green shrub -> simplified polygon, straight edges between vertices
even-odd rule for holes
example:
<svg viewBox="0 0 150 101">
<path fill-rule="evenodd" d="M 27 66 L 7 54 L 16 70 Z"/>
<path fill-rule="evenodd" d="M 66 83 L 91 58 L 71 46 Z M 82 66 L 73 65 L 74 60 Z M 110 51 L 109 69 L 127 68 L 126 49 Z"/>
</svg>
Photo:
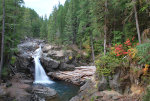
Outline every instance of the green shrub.
<svg viewBox="0 0 150 101">
<path fill-rule="evenodd" d="M 103 56 L 99 56 L 99 58 L 97 59 L 95 63 L 97 68 L 97 72 L 99 75 L 100 77 L 103 73 L 104 76 L 108 76 L 112 73 L 114 73 L 114 71 L 116 68 L 121 66 L 121 59 L 119 58 L 115 58 L 117 57 L 107 54 L 109 55 Z"/>
<path fill-rule="evenodd" d="M 150 42 L 148 42 L 143 44 L 142 44 L 138 46 L 137 47 L 138 51 L 138 55 L 140 58 L 139 64 L 149 64 L 150 66 Z"/>
</svg>

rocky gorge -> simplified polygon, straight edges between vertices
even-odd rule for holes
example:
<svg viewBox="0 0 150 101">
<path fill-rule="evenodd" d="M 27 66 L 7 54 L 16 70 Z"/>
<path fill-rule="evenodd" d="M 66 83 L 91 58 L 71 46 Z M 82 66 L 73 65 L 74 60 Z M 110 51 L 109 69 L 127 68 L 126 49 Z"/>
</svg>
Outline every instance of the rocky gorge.
<svg viewBox="0 0 150 101">
<path fill-rule="evenodd" d="M 18 46 L 18 51 L 15 55 L 16 59 L 16 62 L 13 68 L 14 73 L 11 77 L 11 82 L 7 82 L 3 84 L 0 88 L 0 96 L 3 100 L 1 101 L 11 101 L 14 99 L 17 101 L 62 101 L 57 99 L 58 95 L 59 95 L 57 91 L 53 88 L 47 87 L 48 86 L 34 85 L 32 84 L 34 79 L 35 68 L 34 64 L 33 55 L 34 51 L 41 45 L 43 53 L 40 59 L 41 63 L 43 66 L 47 74 L 51 79 L 52 80 L 56 80 L 68 82 L 74 85 L 78 85 L 80 88 L 77 94 L 69 100 L 72 101 L 141 101 L 141 96 L 138 95 L 145 90 L 141 87 L 134 85 L 130 85 L 130 83 L 128 80 L 129 76 L 127 76 L 124 79 L 125 82 L 120 82 L 119 80 L 123 72 L 118 70 L 112 77 L 111 77 L 107 80 L 104 76 L 100 79 L 96 77 L 96 68 L 95 66 L 91 66 L 86 63 L 82 63 L 82 62 L 77 60 L 74 54 L 74 50 L 62 50 L 63 46 L 50 45 L 43 40 L 35 39 L 28 38 L 20 43 Z M 9 96 L 10 99 L 7 100 L 5 99 Z M 68 100 L 63 100 L 66 101 L 70 101 Z M 108 90 L 108 86 L 110 87 Z"/>
<path fill-rule="evenodd" d="M 28 39 L 23 41 L 18 45 L 18 51 L 15 55 L 16 59 L 14 66 L 12 66 L 13 75 L 11 75 L 11 81 L 9 82 L 4 83 L 0 90 L 1 94 L 1 98 L 5 101 L 8 95 L 11 101 L 14 99 L 18 101 L 52 101 L 54 100 L 59 101 L 61 100 L 57 100 L 58 92 L 56 92 L 56 90 L 46 86 L 37 85 L 33 85 L 33 84 L 35 69 L 33 57 L 34 52 L 41 44 L 43 53 L 40 59 L 41 63 L 43 66 L 48 75 L 54 80 L 59 80 L 71 83 L 72 84 L 80 86 L 84 84 L 86 80 L 92 78 L 96 70 L 96 68 L 92 66 L 86 66 L 89 68 L 79 66 L 83 64 L 81 62 L 79 65 L 73 56 L 73 52 L 70 50 L 61 50 L 61 47 L 55 46 L 48 44 L 43 40 L 36 39 L 32 39 Z"/>
</svg>

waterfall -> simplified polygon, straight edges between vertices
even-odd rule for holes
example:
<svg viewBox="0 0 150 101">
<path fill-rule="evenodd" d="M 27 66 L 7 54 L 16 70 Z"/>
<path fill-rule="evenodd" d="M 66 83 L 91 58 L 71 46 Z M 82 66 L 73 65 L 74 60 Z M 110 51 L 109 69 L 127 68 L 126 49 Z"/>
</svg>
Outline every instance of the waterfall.
<svg viewBox="0 0 150 101">
<path fill-rule="evenodd" d="M 33 59 L 34 57 L 35 67 L 35 78 L 34 83 L 44 84 L 48 84 L 55 83 L 49 79 L 44 70 L 40 62 L 40 58 L 42 53 L 41 46 L 34 52 Z"/>
</svg>

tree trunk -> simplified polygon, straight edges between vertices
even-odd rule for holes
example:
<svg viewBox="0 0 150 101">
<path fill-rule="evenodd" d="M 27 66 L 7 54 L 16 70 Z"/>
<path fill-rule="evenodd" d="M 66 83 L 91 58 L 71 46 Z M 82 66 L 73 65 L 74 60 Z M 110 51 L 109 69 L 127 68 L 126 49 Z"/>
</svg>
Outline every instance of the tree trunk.
<svg viewBox="0 0 150 101">
<path fill-rule="evenodd" d="M 91 45 L 92 53 L 93 65 L 95 65 L 95 56 L 93 43 L 93 35 L 91 33 Z"/>
<path fill-rule="evenodd" d="M 80 50 L 82 50 L 82 40 L 80 40 Z"/>
<path fill-rule="evenodd" d="M 138 18 L 136 6 L 136 0 L 133 0 L 134 4 L 133 7 L 134 5 L 134 10 L 136 23 L 136 27 L 138 36 L 139 44 L 141 44 L 141 38 L 139 26 Z"/>
<path fill-rule="evenodd" d="M 106 15 L 107 11 L 107 0 L 105 2 L 105 13 L 104 24 L 105 22 L 104 29 L 104 55 L 106 55 L 106 48 L 107 36 L 107 13 Z"/>
<path fill-rule="evenodd" d="M 75 44 L 76 44 L 76 32 L 73 33 L 73 38 L 72 43 Z"/>
<path fill-rule="evenodd" d="M 3 59 L 4 45 L 4 41 L 5 27 L 5 0 L 3 0 L 3 18 L 2 29 L 2 33 L 1 37 L 2 35 L 1 40 L 2 38 L 1 45 L 1 56 L 0 69 L 0 81 L 1 79 L 1 73 L 3 65 Z"/>
</svg>

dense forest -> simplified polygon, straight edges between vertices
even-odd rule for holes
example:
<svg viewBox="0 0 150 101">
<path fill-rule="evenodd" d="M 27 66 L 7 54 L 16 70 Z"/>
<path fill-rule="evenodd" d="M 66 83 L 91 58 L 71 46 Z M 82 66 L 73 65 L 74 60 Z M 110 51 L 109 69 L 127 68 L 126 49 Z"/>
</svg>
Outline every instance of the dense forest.
<svg viewBox="0 0 150 101">
<path fill-rule="evenodd" d="M 4 52 L 0 53 L 5 55 L 3 55 L 4 59 L 4 68 L 3 66 L 4 71 L 6 71 L 5 67 L 7 68 L 9 65 L 15 61 L 15 59 L 13 56 L 16 51 L 17 53 L 17 46 L 20 42 L 20 41 L 26 37 L 40 37 L 40 32 L 41 34 L 43 24 L 45 21 L 43 17 L 41 17 L 32 9 L 24 7 L 24 1 L 22 0 L 0 0 L 0 19 L 1 23 L 0 28 L 3 29 L 1 28 L 5 27 L 5 30 L 3 31 L 1 30 L 0 32 L 1 34 L 1 39 L 2 39 L 3 36 L 2 35 L 4 31 L 5 32 L 4 39 L 4 48 L 1 47 L 1 51 L 4 50 Z M 5 20 L 4 26 L 3 27 L 2 24 L 3 20 Z M 1 45 L 2 45 L 2 41 L 1 41 Z M 3 10 L 4 8 L 4 12 Z"/>
<path fill-rule="evenodd" d="M 17 51 L 17 46 L 24 38 L 28 37 L 39 38 L 47 41 L 48 43 L 66 47 L 67 48 L 74 46 L 86 53 L 85 55 L 81 54 L 77 54 L 76 57 L 80 58 L 84 57 L 85 60 L 88 60 L 97 66 L 97 73 L 101 76 L 108 76 L 114 73 L 115 69 L 119 67 L 127 69 L 127 71 L 130 69 L 134 69 L 135 72 L 143 70 L 145 76 L 148 74 L 148 70 L 150 63 L 150 0 L 66 0 L 64 5 L 59 4 L 59 5 L 54 6 L 53 11 L 49 16 L 40 17 L 33 9 L 27 8 L 24 5 L 24 0 L 0 0 L 0 23 L 1 43 L 0 42 L 1 50 L 1 64 L 0 71 L 2 68 L 2 74 L 4 74 L 8 67 L 16 61 L 14 55 Z M 144 78 L 142 83 L 145 84 Z M 140 66 L 142 68 L 137 68 Z"/>
</svg>

